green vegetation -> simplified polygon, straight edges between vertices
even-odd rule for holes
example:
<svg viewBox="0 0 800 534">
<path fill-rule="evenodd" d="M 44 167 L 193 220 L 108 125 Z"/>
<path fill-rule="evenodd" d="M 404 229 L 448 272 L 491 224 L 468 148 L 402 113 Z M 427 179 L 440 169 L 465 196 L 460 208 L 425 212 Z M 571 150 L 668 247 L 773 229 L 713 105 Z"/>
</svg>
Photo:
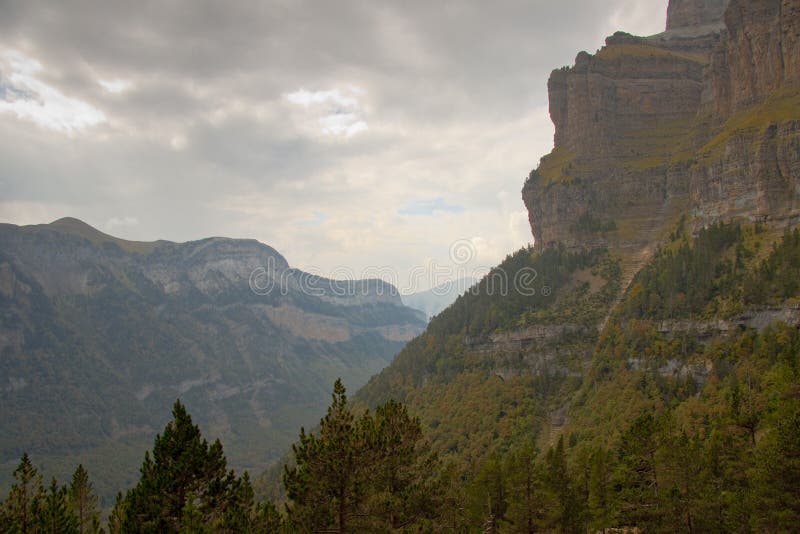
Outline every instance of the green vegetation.
<svg viewBox="0 0 800 534">
<path fill-rule="evenodd" d="M 603 234 L 614 231 L 618 228 L 614 220 L 601 220 L 594 217 L 589 211 L 580 216 L 576 223 L 571 228 L 572 231 L 579 234 L 589 235 L 594 234 Z"/>
<path fill-rule="evenodd" d="M 220 442 L 206 442 L 181 403 L 145 458 L 136 485 L 118 497 L 107 527 L 112 532 L 576 532 L 632 527 L 648 532 L 792 532 L 800 518 L 800 395 L 800 330 L 779 321 L 763 328 L 739 328 L 703 337 L 692 326 L 697 317 L 716 319 L 724 306 L 790 306 L 798 296 L 800 230 L 786 231 L 780 241 L 768 247 L 772 234 L 757 226 L 715 225 L 690 238 L 683 223 L 632 285 L 599 337 L 590 330 L 561 330 L 515 345 L 527 327 L 598 324 L 619 288 L 619 266 L 604 252 L 518 251 L 478 285 L 432 321 L 430 330 L 407 348 L 387 371 L 375 378 L 352 405 L 340 380 L 334 384 L 332 402 L 316 431 L 302 430 L 283 469 L 284 500 L 257 502 L 248 476 L 228 471 Z M 14 473 L 15 484 L 0 507 L 0 530 L 15 532 L 97 532 L 97 503 L 86 471 L 79 465 L 68 489 L 53 480 L 48 488 L 26 454 Z M 511 277 L 534 270 L 553 291 L 513 296 L 488 292 L 502 268 Z M 682 320 L 687 327 L 659 328 L 666 319 Z"/>
<path fill-rule="evenodd" d="M 595 57 L 601 59 L 612 60 L 627 57 L 645 58 L 652 57 L 677 57 L 700 63 L 707 63 L 707 58 L 705 54 L 699 53 L 691 53 L 678 51 L 645 44 L 627 43 L 625 44 L 615 44 L 604 47 L 598 51 Z"/>
<path fill-rule="evenodd" d="M 572 179 L 570 173 L 575 163 L 575 155 L 567 149 L 563 147 L 557 147 L 549 154 L 541 158 L 538 168 L 531 173 L 529 180 L 540 179 L 544 188 L 554 183 L 561 183 L 568 182 Z"/>
<path fill-rule="evenodd" d="M 3 340 L 0 361 L 0 495 L 9 490 L 13 468 L 25 450 L 59 480 L 67 480 L 78 463 L 91 467 L 95 490 L 103 507 L 111 507 L 118 489 L 135 484 L 142 455 L 169 418 L 169 409 L 178 395 L 202 427 L 223 439 L 228 459 L 235 469 L 263 470 L 288 451 L 299 426 L 314 423 L 327 404 L 329 384 L 340 376 L 355 388 L 384 367 L 405 343 L 382 336 L 380 326 L 425 327 L 417 311 L 387 301 L 344 306 L 318 293 L 329 281 L 292 270 L 295 281 L 312 287 L 307 291 L 292 289 L 285 295 L 256 295 L 250 290 L 247 278 L 235 273 L 253 269 L 243 263 L 233 270 L 224 258 L 237 258 L 230 247 L 255 256 L 283 261 L 272 249 L 253 241 L 215 240 L 181 244 L 161 242 L 149 254 L 127 253 L 117 242 L 75 219 L 65 219 L 50 225 L 23 227 L 0 225 L 0 311 Z M 171 293 L 164 288 L 171 284 L 182 288 Z M 326 337 L 329 330 L 345 333 Z M 193 272 L 204 279 L 192 282 Z"/>
<path fill-rule="evenodd" d="M 693 156 L 693 141 L 696 134 L 695 130 L 697 126 L 691 117 L 666 121 L 662 121 L 657 126 L 622 133 L 615 142 L 615 156 L 625 169 L 632 172 L 641 172 L 660 167 L 666 166 L 679 161 L 685 161 Z"/>
<path fill-rule="evenodd" d="M 651 263 L 638 274 L 629 290 L 622 312 L 622 317 L 654 319 L 694 318 L 728 316 L 755 305 L 780 304 L 797 296 L 800 283 L 800 230 L 788 231 L 765 260 L 758 262 L 758 253 L 764 242 L 759 237 L 763 230 L 756 226 L 742 227 L 737 224 L 719 224 L 705 229 L 690 243 L 681 232 L 675 234 L 671 243 L 657 252 Z"/>
<path fill-rule="evenodd" d="M 765 101 L 732 114 L 723 124 L 716 129 L 715 135 L 697 151 L 705 160 L 721 156 L 727 142 L 735 136 L 747 131 L 757 132 L 765 130 L 770 124 L 793 120 L 800 120 L 800 89 L 796 86 L 788 86 L 771 94 Z"/>
<path fill-rule="evenodd" d="M 507 352 L 503 347 L 476 350 L 462 342 L 468 332 L 502 332 L 521 325 L 570 323 L 580 305 L 601 311 L 618 287 L 619 266 L 604 255 L 591 259 L 553 250 L 542 256 L 511 256 L 502 267 L 561 263 L 563 275 L 549 302 L 535 301 L 537 308 L 510 307 L 487 296 L 469 295 L 441 315 L 437 324 L 402 352 L 393 364 L 359 393 L 359 399 L 375 402 L 384 394 L 403 399 L 420 417 L 435 450 L 454 465 L 465 489 L 458 494 L 468 530 L 502 532 L 537 531 L 579 532 L 635 525 L 647 532 L 704 531 L 788 531 L 798 512 L 796 491 L 788 489 L 798 476 L 796 467 L 777 474 L 776 465 L 796 466 L 800 434 L 796 415 L 800 335 L 795 328 L 779 323 L 762 330 L 742 329 L 701 338 L 691 325 L 693 320 L 721 318 L 764 303 L 780 307 L 798 296 L 800 230 L 788 231 L 773 248 L 768 247 L 775 234 L 759 226 L 714 225 L 691 238 L 683 224 L 638 276 L 599 339 L 588 333 L 561 336 Z M 465 310 L 491 309 L 485 318 L 505 317 L 484 329 Z M 690 321 L 686 330 L 659 331 L 659 321 L 670 318 Z M 585 282 L 587 271 L 594 273 L 603 284 Z M 587 325 L 601 316 L 590 312 Z M 575 265 L 577 256 L 587 263 Z"/>
<path fill-rule="evenodd" d="M 253 491 L 247 474 L 240 478 L 232 471 L 227 471 L 221 443 L 217 440 L 211 445 L 205 440 L 180 401 L 176 401 L 173 410 L 173 420 L 168 423 L 163 434 L 156 436 L 152 456 L 146 452 L 138 484 L 123 496 L 119 494 L 109 524 L 111 532 L 171 533 L 188 532 L 241 532 L 264 531 L 273 516 L 274 508 L 266 504 L 255 504 Z"/>
<path fill-rule="evenodd" d="M 441 520 L 444 491 L 437 456 L 430 452 L 418 419 L 410 417 L 404 405 L 391 401 L 378 407 L 373 415 L 368 412 L 357 418 L 350 410 L 342 381 L 337 381 L 334 386 L 332 403 L 320 424 L 318 435 L 301 432 L 299 442 L 293 446 L 294 465 L 284 467 L 283 481 L 289 501 L 287 508 L 287 522 L 291 531 L 314 532 L 407 532 L 425 530 L 437 531 L 436 521 Z"/>
<path fill-rule="evenodd" d="M 11 533 L 36 533 L 73 534 L 96 533 L 100 532 L 99 515 L 97 508 L 97 499 L 93 494 L 93 490 L 86 471 L 81 464 L 76 469 L 69 487 L 59 485 L 54 477 L 46 490 L 42 484 L 42 476 L 32 463 L 28 455 L 24 453 L 13 475 L 15 481 L 7 497 L 0 505 L 0 531 Z"/>
</svg>

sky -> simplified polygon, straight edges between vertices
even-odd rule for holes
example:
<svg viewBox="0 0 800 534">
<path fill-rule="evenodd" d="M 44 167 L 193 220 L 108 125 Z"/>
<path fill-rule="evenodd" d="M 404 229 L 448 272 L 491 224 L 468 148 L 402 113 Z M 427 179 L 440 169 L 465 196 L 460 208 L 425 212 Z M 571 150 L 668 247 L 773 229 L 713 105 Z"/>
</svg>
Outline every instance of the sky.
<svg viewBox="0 0 800 534">
<path fill-rule="evenodd" d="M 552 147 L 553 127 L 548 114 L 546 81 L 552 69 L 571 64 L 579 50 L 596 51 L 616 29 L 644 36 L 662 31 L 665 25 L 667 0 L 506 0 L 488 1 L 281 0 L 213 2 L 190 0 L 118 2 L 0 0 L 0 222 L 37 225 L 70 215 L 123 239 L 187 241 L 212 236 L 254 238 L 279 250 L 295 268 L 337 278 L 383 277 L 406 292 L 432 287 L 444 277 L 475 276 L 533 240 L 520 194 L 526 175 Z"/>
</svg>

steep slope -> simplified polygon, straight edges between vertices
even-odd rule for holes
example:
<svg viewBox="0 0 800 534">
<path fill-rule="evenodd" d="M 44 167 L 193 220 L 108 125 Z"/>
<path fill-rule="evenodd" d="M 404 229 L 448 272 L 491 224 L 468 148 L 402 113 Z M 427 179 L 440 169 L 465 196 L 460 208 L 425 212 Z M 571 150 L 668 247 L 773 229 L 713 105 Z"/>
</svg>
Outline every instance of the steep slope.
<svg viewBox="0 0 800 534">
<path fill-rule="evenodd" d="M 646 39 L 616 33 L 596 55 L 579 54 L 573 67 L 554 71 L 549 82 L 551 116 L 556 127 L 554 151 L 532 172 L 522 192 L 529 211 L 532 230 L 540 247 L 559 241 L 573 247 L 606 245 L 620 249 L 641 248 L 653 240 L 649 230 L 665 231 L 675 224 L 675 215 L 690 210 L 695 230 L 714 221 L 741 217 L 750 220 L 770 219 L 792 225 L 800 214 L 798 203 L 800 92 L 798 68 L 798 10 L 796 1 L 762 0 L 754 2 L 732 1 L 725 13 L 725 29 L 709 22 L 715 2 L 670 2 L 671 25 L 667 32 Z M 696 19 L 701 26 L 685 26 Z"/>
<path fill-rule="evenodd" d="M 672 0 L 667 31 L 647 38 L 617 32 L 595 56 L 580 52 L 573 67 L 554 71 L 549 82 L 551 116 L 556 128 L 554 149 L 531 174 L 522 190 L 537 248 L 516 252 L 468 294 L 432 320 L 426 333 L 413 341 L 357 395 L 368 406 L 392 397 L 404 400 L 421 417 L 436 448 L 455 463 L 469 494 L 482 496 L 471 504 L 472 526 L 514 530 L 512 507 L 528 506 L 527 518 L 543 530 L 581 531 L 640 526 L 646 531 L 729 531 L 747 525 L 757 531 L 779 531 L 797 517 L 796 493 L 783 486 L 799 472 L 793 462 L 782 475 L 769 468 L 770 457 L 794 462 L 798 434 L 797 374 L 800 278 L 796 230 L 800 189 L 800 87 L 796 76 L 799 0 L 744 1 Z M 532 447 L 545 452 L 530 470 L 532 479 L 514 482 L 518 468 L 501 467 Z M 517 279 L 522 272 L 531 275 L 536 291 L 523 284 L 507 292 L 492 292 L 493 278 Z"/>
<path fill-rule="evenodd" d="M 24 451 L 62 480 L 78 461 L 93 466 L 97 489 L 107 498 L 133 481 L 143 452 L 165 422 L 175 398 L 180 397 L 210 436 L 220 436 L 233 467 L 260 470 L 286 449 L 299 426 L 313 423 L 326 406 L 329 385 L 340 375 L 350 387 L 357 387 L 388 363 L 396 351 L 425 327 L 422 313 L 403 306 L 395 288 L 376 280 L 337 282 L 314 277 L 293 269 L 277 251 L 256 241 L 213 238 L 187 243 L 123 241 L 104 234 L 75 219 L 63 219 L 49 225 L 27 226 L 0 225 L 0 397 L 3 407 L 0 423 L 0 458 L 5 478 Z"/>
</svg>

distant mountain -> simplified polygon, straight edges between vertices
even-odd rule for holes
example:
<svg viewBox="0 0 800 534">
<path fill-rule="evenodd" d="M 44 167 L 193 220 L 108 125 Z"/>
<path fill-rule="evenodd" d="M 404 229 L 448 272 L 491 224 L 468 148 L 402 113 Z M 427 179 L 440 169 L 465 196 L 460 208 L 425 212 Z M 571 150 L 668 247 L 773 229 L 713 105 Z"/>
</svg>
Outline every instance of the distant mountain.
<svg viewBox="0 0 800 534">
<path fill-rule="evenodd" d="M 0 225 L 0 404 L 0 486 L 4 486 L 21 454 L 27 450 L 47 474 L 63 480 L 79 461 L 91 467 L 97 489 L 106 498 L 135 481 L 143 453 L 166 422 L 173 402 L 180 396 L 207 436 L 221 438 L 233 468 L 259 471 L 284 452 L 302 425 L 315 424 L 327 403 L 332 382 L 340 375 L 349 388 L 356 388 L 389 363 L 396 351 L 425 328 L 424 314 L 403 305 L 395 287 L 378 280 L 339 282 L 318 278 L 292 268 L 275 249 L 255 241 L 215 237 L 187 243 L 126 241 L 104 234 L 78 220 L 67 218 L 43 226 Z"/>
<path fill-rule="evenodd" d="M 401 298 L 406 305 L 424 312 L 429 319 L 451 305 L 457 298 L 471 288 L 477 281 L 469 276 L 452 281 L 448 281 L 431 289 L 414 293 L 409 295 L 405 295 Z"/>
</svg>

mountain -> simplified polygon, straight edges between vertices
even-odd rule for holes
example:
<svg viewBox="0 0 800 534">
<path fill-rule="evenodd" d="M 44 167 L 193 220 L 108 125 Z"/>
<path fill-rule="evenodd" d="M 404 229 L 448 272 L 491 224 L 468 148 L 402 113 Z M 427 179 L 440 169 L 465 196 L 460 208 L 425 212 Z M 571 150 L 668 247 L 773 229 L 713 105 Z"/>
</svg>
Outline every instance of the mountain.
<svg viewBox="0 0 800 534">
<path fill-rule="evenodd" d="M 573 67 L 554 70 L 549 82 L 550 113 L 556 128 L 554 151 L 544 158 L 525 184 L 523 195 L 537 244 L 561 242 L 571 246 L 607 246 L 637 250 L 652 244 L 682 213 L 690 214 L 693 228 L 738 217 L 753 220 L 769 219 L 781 225 L 795 222 L 800 212 L 795 192 L 797 172 L 800 68 L 797 31 L 800 24 L 795 1 L 731 2 L 724 14 L 725 28 L 720 32 L 707 16 L 719 2 L 670 2 L 670 28 L 662 34 L 644 38 L 618 33 L 607 39 L 606 46 L 593 56 L 581 51 Z M 697 27 L 682 25 L 694 19 L 703 24 Z"/>
<path fill-rule="evenodd" d="M 395 288 L 379 280 L 335 281 L 315 277 L 292 268 L 275 249 L 255 241 L 215 237 L 186 243 L 125 241 L 106 235 L 78 220 L 67 218 L 44 225 L 26 226 L 0 225 L 0 397 L 0 456 L 2 477 L 8 477 L 22 453 L 26 451 L 48 472 L 64 480 L 79 461 L 91 467 L 97 490 L 107 499 L 135 481 L 142 455 L 169 416 L 169 408 L 178 396 L 210 436 L 221 438 L 232 467 L 259 471 L 285 451 L 300 426 L 314 423 L 327 404 L 330 385 L 340 375 L 349 387 L 357 387 L 390 362 L 396 352 L 425 327 L 425 314 L 404 306 Z"/>
<path fill-rule="evenodd" d="M 459 279 L 445 282 L 431 289 L 410 294 L 402 297 L 404 303 L 408 306 L 421 311 L 425 313 L 428 318 L 433 317 L 452 304 L 458 297 L 468 290 L 475 284 L 476 280 L 472 278 L 461 278 Z"/>
<path fill-rule="evenodd" d="M 798 470 L 800 354 L 800 229 L 800 4 L 799 0 L 671 0 L 666 31 L 647 38 L 616 32 L 596 54 L 579 53 L 573 66 L 554 70 L 549 80 L 550 113 L 555 126 L 554 150 L 531 172 L 522 190 L 536 247 L 517 251 L 438 316 L 356 395 L 364 406 L 375 406 L 394 397 L 419 415 L 435 449 L 454 464 L 461 487 L 462 521 L 475 531 L 591 531 L 731 531 L 745 529 L 764 532 L 791 530 L 800 512 L 793 486 Z"/>
</svg>

